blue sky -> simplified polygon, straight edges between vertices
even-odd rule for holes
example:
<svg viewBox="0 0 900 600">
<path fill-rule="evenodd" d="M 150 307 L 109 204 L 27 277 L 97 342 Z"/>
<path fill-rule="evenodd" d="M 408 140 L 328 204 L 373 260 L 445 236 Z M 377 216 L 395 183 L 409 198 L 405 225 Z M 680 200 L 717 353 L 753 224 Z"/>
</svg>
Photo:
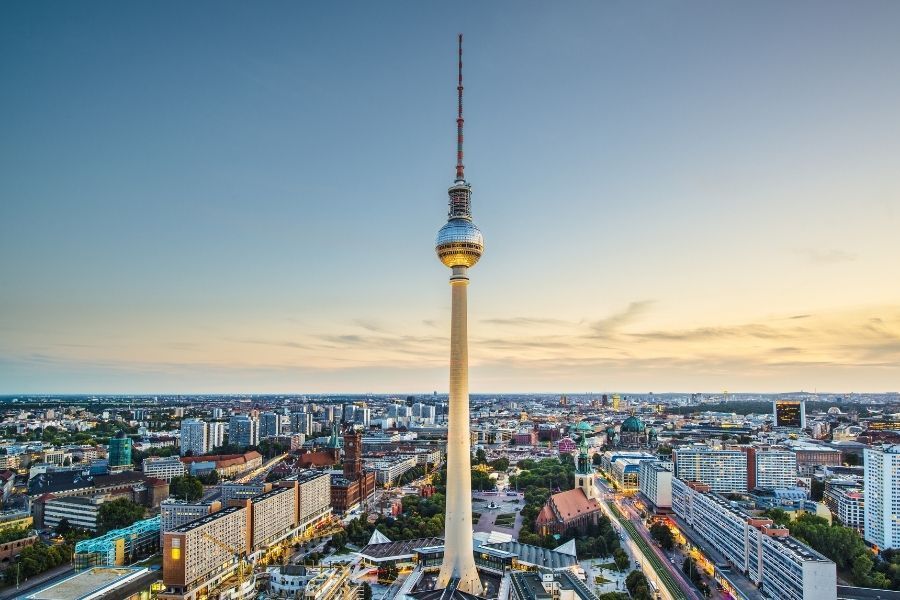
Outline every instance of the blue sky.
<svg viewBox="0 0 900 600">
<path fill-rule="evenodd" d="M 403 3 L 4 3 L 0 12 L 0 392 L 125 391 L 424 391 L 445 389 L 449 302 L 448 275 L 433 256 L 433 236 L 442 223 L 454 164 L 455 34 L 466 33 L 466 173 L 474 186 L 474 212 L 488 247 L 469 288 L 473 391 L 898 389 L 900 373 L 900 215 L 899 4 L 890 2 Z"/>
</svg>

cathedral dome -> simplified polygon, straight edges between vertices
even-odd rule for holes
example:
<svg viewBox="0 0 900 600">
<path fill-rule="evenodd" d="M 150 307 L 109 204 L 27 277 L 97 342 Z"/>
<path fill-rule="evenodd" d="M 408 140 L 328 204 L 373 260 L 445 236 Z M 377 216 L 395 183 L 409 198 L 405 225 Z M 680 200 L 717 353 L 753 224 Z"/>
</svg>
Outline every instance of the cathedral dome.
<svg viewBox="0 0 900 600">
<path fill-rule="evenodd" d="M 643 433 L 646 428 L 645 423 L 635 416 L 630 416 L 621 424 L 620 431 L 623 433 Z"/>
</svg>

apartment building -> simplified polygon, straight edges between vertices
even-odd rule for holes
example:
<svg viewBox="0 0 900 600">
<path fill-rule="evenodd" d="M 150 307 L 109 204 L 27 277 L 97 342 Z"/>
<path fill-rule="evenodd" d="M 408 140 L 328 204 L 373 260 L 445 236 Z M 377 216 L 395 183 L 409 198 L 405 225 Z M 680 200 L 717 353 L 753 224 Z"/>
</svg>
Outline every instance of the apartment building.
<svg viewBox="0 0 900 600">
<path fill-rule="evenodd" d="M 796 456 L 793 451 L 781 449 L 768 449 L 755 452 L 755 485 L 750 486 L 748 481 L 748 488 L 753 489 L 757 488 L 764 489 L 778 489 L 793 488 L 797 486 L 797 467 Z"/>
<path fill-rule="evenodd" d="M 656 509 L 670 509 L 672 505 L 672 492 L 673 464 L 668 462 L 644 460 L 640 462 L 639 479 L 639 490 Z"/>
<path fill-rule="evenodd" d="M 250 500 L 252 512 L 252 531 L 251 544 L 254 551 L 265 548 L 287 536 L 296 526 L 296 513 L 297 509 L 296 486 L 275 488 Z"/>
<path fill-rule="evenodd" d="M 182 456 L 190 454 L 194 456 L 199 456 L 209 452 L 208 429 L 207 423 L 198 419 L 184 419 L 181 424 L 181 428 L 180 451 Z"/>
<path fill-rule="evenodd" d="M 888 445 L 878 448 L 865 448 L 864 453 L 864 484 L 865 494 L 864 519 L 864 539 L 882 550 L 900 548 L 900 445 Z"/>
<path fill-rule="evenodd" d="M 260 423 L 259 419 L 248 415 L 236 415 L 231 417 L 229 424 L 229 443 L 233 445 L 241 446 L 245 447 L 258 445 L 260 437 Z"/>
<path fill-rule="evenodd" d="M 145 458 L 142 462 L 142 472 L 149 477 L 154 477 L 169 482 L 175 477 L 182 477 L 185 473 L 185 466 L 177 456 L 171 457 L 151 457 Z"/>
<path fill-rule="evenodd" d="M 788 530 L 776 527 L 770 519 L 752 517 L 715 493 L 711 493 L 709 485 L 674 479 L 673 484 L 673 508 L 675 515 L 687 523 L 696 534 L 722 553 L 734 567 L 740 570 L 768 596 L 782 600 L 836 600 L 836 568 L 833 562 L 790 536 Z"/>
<path fill-rule="evenodd" d="M 416 456 L 393 456 L 366 461 L 366 468 L 375 471 L 377 484 L 386 485 L 391 484 L 407 471 L 417 465 L 417 460 Z"/>
<path fill-rule="evenodd" d="M 236 566 L 234 558 L 235 553 L 245 553 L 249 550 L 250 509 L 246 507 L 228 507 L 163 534 L 163 580 L 166 590 L 158 595 L 162 599 L 196 600 L 232 574 Z"/>
<path fill-rule="evenodd" d="M 296 478 L 287 480 L 281 483 L 297 482 L 297 494 L 298 512 L 297 520 L 299 525 L 304 525 L 331 513 L 331 479 L 328 473 L 312 470 L 307 470 L 299 473 Z"/>
<path fill-rule="evenodd" d="M 835 518 L 842 524 L 857 529 L 860 533 L 864 532 L 865 516 L 865 497 L 863 489 L 858 487 L 832 486 L 824 492 L 823 499 Z"/>
<path fill-rule="evenodd" d="M 739 450 L 715 450 L 705 446 L 689 446 L 673 450 L 674 469 L 674 477 L 686 481 L 699 482 L 709 485 L 712 491 L 719 493 L 726 492 L 742 492 L 747 490 L 747 459 L 745 453 Z"/>
</svg>

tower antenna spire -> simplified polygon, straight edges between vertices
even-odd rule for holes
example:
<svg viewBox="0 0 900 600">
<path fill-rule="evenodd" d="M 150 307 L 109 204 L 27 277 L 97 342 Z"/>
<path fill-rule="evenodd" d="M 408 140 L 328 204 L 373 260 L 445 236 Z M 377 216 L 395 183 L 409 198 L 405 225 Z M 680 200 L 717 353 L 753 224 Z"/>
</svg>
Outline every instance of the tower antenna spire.
<svg viewBox="0 0 900 600">
<path fill-rule="evenodd" d="M 458 93 L 457 139 L 457 153 L 456 176 L 456 181 L 465 181 L 463 158 L 463 128 L 464 124 L 463 111 L 463 76 L 462 72 L 463 64 L 462 60 L 463 52 L 462 47 L 463 39 L 463 35 L 461 32 L 458 36 L 458 85 L 457 89 Z"/>
</svg>

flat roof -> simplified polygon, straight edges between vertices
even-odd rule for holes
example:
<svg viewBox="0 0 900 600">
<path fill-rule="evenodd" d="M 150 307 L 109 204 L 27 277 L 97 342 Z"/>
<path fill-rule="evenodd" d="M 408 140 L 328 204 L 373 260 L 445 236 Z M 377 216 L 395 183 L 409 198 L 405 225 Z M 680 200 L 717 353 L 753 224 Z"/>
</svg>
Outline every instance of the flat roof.
<svg viewBox="0 0 900 600">
<path fill-rule="evenodd" d="M 25 596 L 26 600 L 81 600 L 92 596 L 110 587 L 134 579 L 149 570 L 145 568 L 113 567 L 95 567 L 80 572 L 57 583 L 41 589 L 31 595 Z"/>
<path fill-rule="evenodd" d="M 196 528 L 207 524 L 217 519 L 230 515 L 239 510 L 244 510 L 244 507 L 228 507 L 224 509 L 192 521 L 166 533 L 186 533 Z"/>
</svg>

